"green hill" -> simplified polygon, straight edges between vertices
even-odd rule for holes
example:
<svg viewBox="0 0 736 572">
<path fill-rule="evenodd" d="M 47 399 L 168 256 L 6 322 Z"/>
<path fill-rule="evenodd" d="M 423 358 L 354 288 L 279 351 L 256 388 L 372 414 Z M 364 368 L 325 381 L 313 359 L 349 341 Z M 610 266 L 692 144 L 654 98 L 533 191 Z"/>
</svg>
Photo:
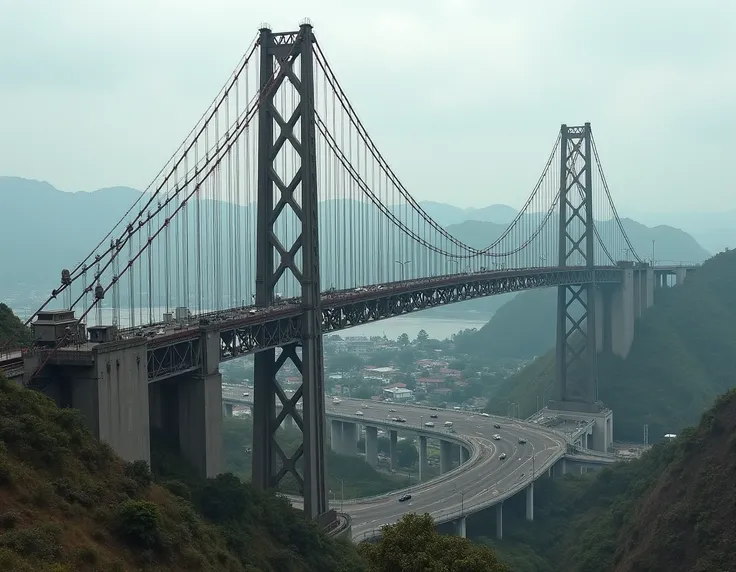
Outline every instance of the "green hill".
<svg viewBox="0 0 736 572">
<path fill-rule="evenodd" d="M 544 479 L 537 482 L 535 492 L 535 522 L 526 522 L 522 509 L 504 511 L 504 541 L 498 542 L 485 538 L 480 541 L 498 549 L 500 558 L 516 572 L 676 572 L 683 571 L 723 572 L 736 569 L 736 526 L 733 519 L 733 484 L 736 479 L 736 392 L 732 390 L 717 400 L 712 409 L 703 414 L 697 428 L 688 428 L 675 440 L 658 443 L 640 459 L 585 477 L 569 475 L 559 480 Z"/>
<path fill-rule="evenodd" d="M 733 353 L 736 348 L 736 251 L 728 251 L 711 258 L 680 287 L 658 290 L 654 307 L 646 311 L 636 325 L 634 344 L 626 361 L 610 355 L 599 356 L 599 388 L 601 400 L 613 409 L 615 438 L 625 440 L 641 440 L 643 423 L 649 424 L 650 438 L 655 439 L 695 423 L 701 414 L 717 396 L 734 386 Z M 554 395 L 554 355 L 550 353 L 541 357 L 519 373 L 502 382 L 489 403 L 488 412 L 505 414 L 511 401 L 520 404 L 519 413 L 523 418 L 535 412 L 537 395 L 542 403 Z"/>
<path fill-rule="evenodd" d="M 460 351 L 473 355 L 500 358 L 530 359 L 543 354 L 554 347 L 556 331 L 556 288 L 523 292 L 509 300 L 496 312 L 491 320 L 472 337 L 466 337 Z M 681 261 L 700 262 L 710 255 L 687 233 L 668 226 L 646 227 L 634 221 L 623 219 L 623 225 L 641 257 L 651 256 L 652 241 L 656 241 L 656 256 L 659 260 L 677 262 Z M 492 223 L 469 223 L 453 227 L 457 236 L 468 239 L 479 233 L 478 226 Z M 598 260 L 604 259 L 599 255 Z"/>
<path fill-rule="evenodd" d="M 115 456 L 109 447 L 95 440 L 84 427 L 78 411 L 57 408 L 51 400 L 40 394 L 0 379 L 0 571 L 37 572 L 154 570 L 159 571 L 204 570 L 255 572 L 360 571 L 364 567 L 353 546 L 327 538 L 280 497 L 258 491 L 229 474 L 188 487 L 179 482 L 154 483 L 145 463 L 124 463 Z"/>
<path fill-rule="evenodd" d="M 30 341 L 30 331 L 24 327 L 22 323 L 8 306 L 4 303 L 0 303 L 0 353 L 5 345 L 11 348 Z"/>
</svg>

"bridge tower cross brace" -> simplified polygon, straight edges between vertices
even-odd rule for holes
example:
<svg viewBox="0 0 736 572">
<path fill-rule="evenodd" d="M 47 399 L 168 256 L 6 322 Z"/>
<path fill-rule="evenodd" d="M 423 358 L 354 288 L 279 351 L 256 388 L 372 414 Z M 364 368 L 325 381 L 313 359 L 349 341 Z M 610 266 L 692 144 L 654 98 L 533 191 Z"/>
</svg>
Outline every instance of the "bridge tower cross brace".
<svg viewBox="0 0 736 572">
<path fill-rule="evenodd" d="M 562 124 L 560 145 L 561 153 L 560 176 L 558 266 L 563 267 L 571 266 L 586 267 L 594 277 L 594 259 L 595 233 L 593 211 L 592 169 L 593 161 L 590 122 L 582 126 L 571 127 Z M 597 364 L 595 300 L 597 288 L 592 281 L 586 284 L 558 286 L 557 308 L 556 363 L 557 397 L 561 405 L 572 402 L 583 404 L 593 404 L 597 399 Z"/>
<path fill-rule="evenodd" d="M 318 225 L 318 200 L 315 133 L 313 36 L 311 24 L 303 24 L 298 32 L 274 33 L 266 27 L 260 30 L 260 73 L 261 99 L 258 114 L 258 186 L 256 260 L 256 305 L 264 307 L 275 303 L 277 283 L 288 270 L 300 285 L 303 311 L 301 319 L 302 336 L 300 342 L 282 347 L 279 356 L 273 348 L 257 353 L 254 358 L 254 398 L 253 417 L 254 427 L 252 483 L 263 489 L 275 487 L 287 473 L 292 474 L 302 491 L 306 517 L 313 518 L 329 510 L 326 477 L 324 380 L 320 292 Z M 302 443 L 290 457 L 276 442 L 276 431 L 288 414 L 303 433 Z M 288 358 L 301 374 L 302 383 L 291 398 L 287 397 L 275 377 Z M 282 117 L 276 106 L 276 97 L 284 81 L 290 82 L 298 94 L 299 101 L 290 117 Z M 288 140 L 294 150 L 299 164 L 291 181 L 282 181 L 274 166 L 281 153 L 290 152 L 284 146 Z M 277 222 L 289 209 L 296 215 L 298 230 L 292 245 L 282 245 L 276 234 Z M 301 458 L 304 474 L 299 473 L 297 463 Z M 277 416 L 276 399 L 283 405 Z M 301 398 L 302 412 L 296 407 Z M 301 252 L 301 265 L 296 254 Z"/>
</svg>

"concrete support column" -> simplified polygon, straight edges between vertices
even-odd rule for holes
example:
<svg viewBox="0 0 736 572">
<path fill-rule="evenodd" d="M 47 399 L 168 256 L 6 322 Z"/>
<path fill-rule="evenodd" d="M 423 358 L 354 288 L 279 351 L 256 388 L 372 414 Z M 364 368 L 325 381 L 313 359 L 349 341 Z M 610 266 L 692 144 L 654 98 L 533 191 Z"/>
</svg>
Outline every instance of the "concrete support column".
<svg viewBox="0 0 736 572">
<path fill-rule="evenodd" d="M 611 348 L 613 353 L 623 358 L 627 357 L 634 338 L 634 282 L 633 269 L 627 268 L 622 270 L 622 283 L 612 292 L 610 329 L 611 333 Z"/>
<path fill-rule="evenodd" d="M 389 430 L 390 445 L 389 449 L 390 465 L 391 470 L 397 470 L 398 468 L 397 451 L 398 435 L 397 431 L 393 430 Z"/>
<path fill-rule="evenodd" d="M 553 467 L 553 476 L 558 477 L 564 476 L 567 472 L 567 465 L 566 460 L 564 457 L 558 461 Z"/>
<path fill-rule="evenodd" d="M 344 455 L 353 456 L 357 456 L 358 426 L 356 423 L 343 422 L 342 436 L 343 445 L 343 449 L 342 451 Z"/>
<path fill-rule="evenodd" d="M 365 444 L 366 460 L 368 464 L 374 467 L 378 465 L 378 431 L 377 427 L 365 426 Z"/>
<path fill-rule="evenodd" d="M 225 403 L 223 409 L 224 409 L 224 413 L 226 417 L 232 417 L 233 415 L 233 404 L 229 403 Z"/>
<path fill-rule="evenodd" d="M 419 475 L 420 481 L 424 481 L 428 477 L 427 470 L 428 467 L 427 462 L 427 437 L 423 436 L 419 436 Z"/>
<path fill-rule="evenodd" d="M 331 433 L 331 447 L 334 453 L 342 454 L 342 421 L 332 419 L 330 423 Z"/>
<path fill-rule="evenodd" d="M 640 282 L 641 308 L 642 312 L 654 305 L 654 272 L 651 267 L 640 270 Z"/>
<path fill-rule="evenodd" d="M 454 522 L 456 534 L 462 538 L 467 538 L 466 531 L 466 517 L 463 516 L 455 521 Z"/>
<path fill-rule="evenodd" d="M 529 522 L 534 520 L 534 501 L 533 503 L 534 495 L 534 484 L 532 481 L 526 489 L 526 518 Z"/>
<path fill-rule="evenodd" d="M 642 271 L 639 269 L 635 269 L 633 272 L 633 309 L 634 319 L 638 319 L 641 315 L 642 309 L 641 303 L 642 299 Z"/>
<path fill-rule="evenodd" d="M 461 446 L 460 449 L 460 463 L 463 464 L 467 462 L 470 458 L 470 451 L 466 448 Z"/>
<path fill-rule="evenodd" d="M 496 538 L 501 541 L 503 537 L 503 502 L 496 505 Z"/>
<path fill-rule="evenodd" d="M 149 395 L 147 372 L 147 342 L 132 341 L 113 345 L 110 349 L 100 345 L 92 350 L 94 366 L 70 370 L 69 396 L 70 406 L 80 410 L 87 426 L 95 437 L 108 443 L 117 454 L 126 461 L 143 460 L 150 463 L 150 440 Z M 217 416 L 223 417 L 220 409 Z"/>
<path fill-rule="evenodd" d="M 452 470 L 452 449 L 453 445 L 450 441 L 442 440 L 440 442 L 440 469 L 442 475 Z"/>
<path fill-rule="evenodd" d="M 687 271 L 686 268 L 676 268 L 675 273 L 675 285 L 678 286 L 684 283 L 685 280 L 687 275 Z"/>
<path fill-rule="evenodd" d="M 177 380 L 179 392 L 178 406 L 179 422 L 179 444 L 181 453 L 194 467 L 201 477 L 212 478 L 221 473 L 222 451 L 222 423 L 221 376 L 220 371 L 206 375 L 196 375 L 182 376 Z"/>
</svg>

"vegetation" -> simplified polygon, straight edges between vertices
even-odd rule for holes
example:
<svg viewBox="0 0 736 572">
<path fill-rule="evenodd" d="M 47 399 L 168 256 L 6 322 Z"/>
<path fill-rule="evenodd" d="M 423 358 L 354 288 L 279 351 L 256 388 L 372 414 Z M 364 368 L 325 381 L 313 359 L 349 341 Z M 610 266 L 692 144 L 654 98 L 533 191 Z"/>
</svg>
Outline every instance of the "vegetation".
<svg viewBox="0 0 736 572">
<path fill-rule="evenodd" d="M 0 302 L 0 349 L 5 346 L 12 348 L 30 341 L 30 331 L 22 323 L 6 304 Z"/>
<path fill-rule="evenodd" d="M 229 474 L 188 486 L 180 482 L 154 483 L 146 462 L 124 463 L 106 445 L 95 440 L 85 428 L 77 410 L 57 409 L 53 402 L 41 394 L 0 379 L 0 569 L 21 572 L 89 570 L 219 570 L 252 572 L 311 571 L 361 571 L 364 566 L 352 545 L 328 539 L 280 497 L 258 491 Z"/>
<path fill-rule="evenodd" d="M 615 437 L 620 440 L 641 440 L 643 424 L 649 424 L 650 438 L 654 440 L 694 423 L 715 398 L 733 386 L 733 349 L 736 345 L 736 251 L 727 251 L 710 259 L 680 287 L 657 290 L 655 306 L 649 308 L 637 322 L 634 342 L 627 360 L 604 354 L 599 357 L 599 388 L 601 400 L 616 412 Z M 540 404 L 553 395 L 554 379 L 554 356 L 549 354 L 537 360 L 522 371 L 504 381 L 489 403 L 488 412 L 506 414 L 510 402 L 519 404 L 519 413 L 523 417 L 535 412 L 538 397 Z"/>
<path fill-rule="evenodd" d="M 335 499 L 347 499 L 378 495 L 405 487 L 410 484 L 405 476 L 393 475 L 380 472 L 373 468 L 362 458 L 344 456 L 328 451 L 328 486 Z M 248 417 L 232 417 L 224 419 L 223 430 L 223 444 L 225 468 L 244 480 L 250 480 L 251 476 L 252 420 Z M 301 432 L 296 428 L 283 427 L 279 432 L 279 444 L 287 451 L 293 451 L 301 440 Z M 286 479 L 282 488 L 283 492 L 298 494 L 298 490 L 295 482 Z M 410 444 L 416 456 L 416 448 Z"/>
<path fill-rule="evenodd" d="M 364 543 L 359 546 L 360 553 L 368 563 L 368 572 L 509 572 L 509 568 L 499 562 L 494 552 L 486 547 L 457 536 L 439 535 L 430 515 L 406 514 L 396 525 L 383 527 L 381 539 L 376 544 Z"/>
<path fill-rule="evenodd" d="M 607 572 L 662 571 L 683 570 L 722 571 L 736 568 L 736 538 L 733 519 L 733 484 L 736 480 L 736 391 L 732 390 L 717 400 L 714 407 L 702 415 L 698 427 L 685 430 L 676 440 L 658 443 L 640 459 L 608 469 L 590 477 L 568 476 L 560 480 L 542 480 L 537 483 L 534 523 L 526 522 L 522 507 L 504 506 L 504 540 L 498 543 L 485 538 L 480 541 L 497 549 L 502 560 L 512 566 L 515 572 Z"/>
</svg>

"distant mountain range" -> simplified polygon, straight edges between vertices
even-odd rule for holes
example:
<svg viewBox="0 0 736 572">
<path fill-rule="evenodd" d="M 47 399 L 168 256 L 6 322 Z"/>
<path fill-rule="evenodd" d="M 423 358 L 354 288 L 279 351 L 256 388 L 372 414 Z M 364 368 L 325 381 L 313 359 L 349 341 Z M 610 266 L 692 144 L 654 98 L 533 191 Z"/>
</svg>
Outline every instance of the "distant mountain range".
<svg viewBox="0 0 736 572">
<path fill-rule="evenodd" d="M 114 187 L 91 192 L 61 192 L 48 183 L 12 177 L 0 177 L 1 230 L 0 269 L 0 297 L 17 309 L 33 303 L 59 284 L 61 269 L 71 267 L 84 258 L 121 218 L 140 195 L 140 191 L 126 187 Z M 322 285 L 339 287 L 398 279 L 396 259 L 414 261 L 407 269 L 407 278 L 432 269 L 436 273 L 457 271 L 457 267 L 406 244 L 396 229 L 389 229 L 373 205 L 343 200 L 321 203 Z M 485 247 L 500 235 L 517 212 L 506 204 L 474 209 L 463 209 L 437 202 L 423 202 L 422 207 L 457 238 L 475 247 Z M 626 219 L 624 224 L 635 247 L 643 255 L 650 253 L 652 240 L 656 240 L 658 259 L 701 260 L 708 255 L 690 235 L 669 227 L 650 228 Z M 202 200 L 202 206 L 210 215 L 218 211 L 221 222 L 237 217 L 241 222 L 240 249 L 254 260 L 255 209 L 251 206 L 239 206 Z M 450 317 L 474 311 L 487 318 L 510 297 L 495 297 L 490 299 L 473 301 L 434 311 Z M 506 261 L 509 265 L 537 264 L 542 243 L 555 245 L 556 222 L 552 221 L 537 239 L 539 244 Z M 217 269 L 225 285 L 232 274 L 229 262 L 211 255 L 213 244 L 203 244 L 203 263 Z M 163 273 L 164 261 L 159 248 L 152 256 L 153 275 L 159 279 Z M 198 234 L 191 208 L 186 233 L 191 246 Z M 213 308 L 217 302 L 212 299 L 213 284 L 204 288 L 203 307 Z M 285 222 L 278 233 L 285 243 L 293 233 L 294 225 Z M 172 248 L 183 243 L 184 226 L 178 230 L 172 229 Z M 240 295 L 249 302 L 254 280 L 242 280 L 247 286 Z M 184 279 L 184 269 L 178 268 L 172 289 L 179 288 Z M 368 221 L 361 233 L 350 227 L 350 220 Z M 189 263 L 189 281 L 196 282 L 196 266 Z M 213 234 L 211 226 L 202 230 L 202 236 L 210 240 Z M 529 214 L 529 228 L 540 214 Z M 598 224 L 603 235 L 610 221 Z M 220 300 L 220 307 L 227 307 L 231 300 Z M 195 307 L 190 291 L 188 307 Z M 289 294 L 289 285 L 285 283 L 283 293 Z M 205 227 L 213 219 L 208 215 Z"/>
</svg>

